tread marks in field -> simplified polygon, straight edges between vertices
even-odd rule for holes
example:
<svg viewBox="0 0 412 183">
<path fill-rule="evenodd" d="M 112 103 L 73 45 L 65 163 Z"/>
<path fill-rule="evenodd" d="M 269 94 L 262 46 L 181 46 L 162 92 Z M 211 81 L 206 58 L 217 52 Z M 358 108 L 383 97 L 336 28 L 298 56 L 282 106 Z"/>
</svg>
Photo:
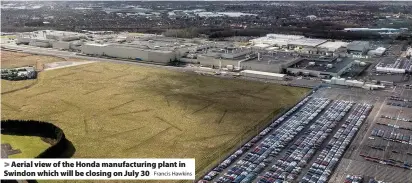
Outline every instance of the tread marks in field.
<svg viewBox="0 0 412 183">
<path fill-rule="evenodd" d="M 129 76 L 129 74 L 124 74 L 122 75 L 116 76 L 108 79 L 108 80 L 112 80 L 121 78 L 122 77 Z"/>
<path fill-rule="evenodd" d="M 204 110 L 209 107 L 215 104 L 216 103 L 210 103 L 201 108 L 196 110 L 191 113 L 192 115 L 203 110 Z"/>
<path fill-rule="evenodd" d="M 87 95 L 91 93 L 93 93 L 104 89 L 107 87 L 103 87 L 101 88 L 100 88 L 93 90 L 87 92 L 82 95 Z"/>
<path fill-rule="evenodd" d="M 0 93 L 3 95 L 7 94 L 12 93 L 23 90 L 28 89 L 36 85 L 36 83 L 37 85 L 39 80 L 37 79 L 36 78 L 35 82 L 32 83 L 28 85 L 21 88 L 16 89 L 9 91 L 4 92 Z"/>
<path fill-rule="evenodd" d="M 130 114 L 134 114 L 139 113 L 152 111 L 154 109 L 145 109 L 141 110 L 133 111 L 128 112 L 120 113 L 113 114 L 112 116 L 116 116 Z"/>
<path fill-rule="evenodd" d="M 33 119 L 31 118 L 38 119 L 42 117 L 45 117 L 53 115 L 61 114 L 66 112 L 68 111 L 58 111 L 56 112 L 51 112 L 43 114 L 33 115 L 29 117 L 26 118 L 31 119 Z"/>
<path fill-rule="evenodd" d="M 140 146 L 141 145 L 145 144 L 147 145 L 146 143 L 155 138 L 159 135 L 162 135 L 160 134 L 164 133 L 173 128 L 174 127 L 167 127 L 169 128 L 164 128 L 166 129 L 162 130 L 146 139 L 138 143 L 137 144 L 125 149 L 124 150 L 124 151 L 128 151 L 136 148 Z"/>
<path fill-rule="evenodd" d="M 224 137 L 222 136 L 236 135 L 236 133 L 225 133 L 223 134 L 215 135 L 203 137 L 195 138 L 189 140 L 185 140 L 185 142 L 194 141 L 203 141 L 215 138 Z"/>
<path fill-rule="evenodd" d="M 242 93 L 239 92 L 238 94 L 244 96 L 252 98 L 261 100 L 266 101 L 270 100 L 269 99 L 261 97 L 255 96 L 250 94 Z"/>
<path fill-rule="evenodd" d="M 1 102 L 2 106 L 4 106 L 12 110 L 13 111 L 17 112 L 22 111 L 17 107 L 12 105 L 4 102 L 3 101 Z"/>
<path fill-rule="evenodd" d="M 85 118 L 83 119 L 84 127 L 85 135 L 89 134 L 88 133 L 88 124 L 86 119 Z"/>
<path fill-rule="evenodd" d="M 264 87 L 256 91 L 254 94 L 259 94 L 265 91 L 269 88 L 269 85 L 265 85 Z"/>
<path fill-rule="evenodd" d="M 180 131 L 184 131 L 182 129 L 177 126 L 173 124 L 158 116 L 155 116 L 155 118 L 156 118 L 163 122 L 168 124 L 173 127 L 179 130 Z"/>
<path fill-rule="evenodd" d="M 104 72 L 100 72 L 91 70 L 83 69 L 79 69 L 82 71 L 86 72 L 100 74 Z"/>
<path fill-rule="evenodd" d="M 115 137 L 117 136 L 126 134 L 134 131 L 139 130 L 143 128 L 145 128 L 145 126 L 141 126 L 143 127 L 140 127 L 124 131 L 119 132 L 112 134 L 102 137 L 100 137 L 104 139 L 109 138 Z"/>
<path fill-rule="evenodd" d="M 136 100 L 130 100 L 130 101 L 120 104 L 111 108 L 108 109 L 111 110 L 119 108 L 126 105 L 135 101 Z"/>
<path fill-rule="evenodd" d="M 71 107 L 73 107 L 79 110 L 81 110 L 81 108 L 73 103 L 65 100 L 61 99 L 62 102 L 67 105 Z"/>
<path fill-rule="evenodd" d="M 38 96 L 50 93 L 57 91 L 58 90 L 51 90 L 47 91 L 39 93 L 26 97 L 26 99 L 32 98 Z"/>
<path fill-rule="evenodd" d="M 219 125 L 223 120 L 228 111 L 227 108 L 223 113 L 221 117 L 216 121 Z"/>
<path fill-rule="evenodd" d="M 61 79 L 60 77 L 70 76 L 78 73 L 76 72 L 72 72 L 70 73 L 64 74 L 53 77 L 48 80 L 53 80 L 58 78 Z"/>
</svg>

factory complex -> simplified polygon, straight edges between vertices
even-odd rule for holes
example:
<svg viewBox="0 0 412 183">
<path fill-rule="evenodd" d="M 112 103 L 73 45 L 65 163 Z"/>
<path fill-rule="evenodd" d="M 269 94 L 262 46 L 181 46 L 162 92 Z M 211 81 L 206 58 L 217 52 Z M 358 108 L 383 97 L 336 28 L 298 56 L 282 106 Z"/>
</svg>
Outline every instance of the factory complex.
<svg viewBox="0 0 412 183">
<path fill-rule="evenodd" d="M 383 61 L 377 64 L 376 67 L 376 71 L 379 72 L 388 73 L 403 74 L 408 72 L 412 72 L 412 63 L 409 59 L 405 58 L 399 58 L 394 62 L 390 62 L 392 61 L 387 62 Z"/>
<path fill-rule="evenodd" d="M 16 43 L 76 52 L 81 55 L 97 57 L 123 59 L 131 61 L 160 63 L 167 64 L 171 62 L 179 62 L 193 64 L 204 67 L 223 69 L 235 71 L 247 70 L 281 74 L 310 76 L 324 78 L 340 77 L 346 73 L 352 72 L 351 76 L 355 76 L 367 67 L 367 63 L 356 60 L 359 56 L 371 57 L 384 55 L 386 49 L 382 47 L 372 49 L 368 41 L 357 41 L 349 42 L 321 39 L 314 39 L 296 35 L 268 34 L 263 37 L 252 39 L 247 42 L 215 41 L 200 38 L 188 39 L 167 37 L 155 34 L 123 33 L 106 32 L 104 33 L 92 31 L 72 32 L 48 30 L 39 31 L 22 33 L 17 36 Z M 276 77 L 264 73 L 261 77 Z M 259 73 L 246 73 L 254 76 Z"/>
<path fill-rule="evenodd" d="M 348 58 L 325 58 L 311 59 L 303 58 L 298 60 L 295 64 L 292 65 L 287 68 L 287 73 L 293 75 L 299 75 L 312 76 L 322 78 L 340 77 L 342 75 L 346 72 L 352 70 L 352 72 L 357 72 L 358 75 L 361 72 L 366 68 L 368 64 L 364 62 L 361 62 L 357 60 L 353 61 L 352 59 Z"/>
</svg>

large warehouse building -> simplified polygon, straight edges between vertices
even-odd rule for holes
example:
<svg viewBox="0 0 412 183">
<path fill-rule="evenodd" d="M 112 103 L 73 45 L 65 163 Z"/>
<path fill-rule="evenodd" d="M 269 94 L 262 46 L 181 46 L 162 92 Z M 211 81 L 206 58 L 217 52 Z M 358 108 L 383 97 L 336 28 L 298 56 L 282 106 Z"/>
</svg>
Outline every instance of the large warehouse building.
<svg viewBox="0 0 412 183">
<path fill-rule="evenodd" d="M 346 56 L 346 48 L 349 43 L 340 41 L 330 41 L 323 39 L 317 39 L 307 38 L 303 36 L 295 35 L 271 34 L 267 34 L 266 36 L 250 40 L 249 43 L 256 49 L 271 51 L 279 50 L 284 51 L 293 51 L 301 54 L 318 55 L 336 56 L 337 57 L 342 56 L 342 57 Z"/>
<path fill-rule="evenodd" d="M 139 61 L 146 61 L 159 62 L 166 63 L 179 57 L 179 53 L 173 50 L 159 49 L 142 49 L 140 46 L 128 44 L 99 44 L 89 43 L 83 45 L 81 49 L 81 53 L 93 56 L 105 56 L 118 58 L 131 59 Z"/>
<path fill-rule="evenodd" d="M 50 47 L 57 49 L 64 50 L 74 49 L 72 50 L 79 50 L 78 46 L 83 42 L 79 40 L 84 40 L 86 39 L 86 35 L 80 33 L 63 31 L 47 30 L 43 30 L 41 31 L 27 32 L 19 34 L 17 37 L 16 42 L 18 44 L 26 44 L 32 46 L 51 48 Z"/>
<path fill-rule="evenodd" d="M 365 55 L 369 50 L 369 48 L 370 46 L 368 41 L 353 41 L 347 45 L 347 49 L 348 53 L 355 55 Z"/>
<path fill-rule="evenodd" d="M 304 58 L 300 58 L 292 65 L 287 68 L 286 71 L 288 74 L 293 75 L 314 76 L 313 77 L 325 78 L 338 77 L 350 71 L 350 76 L 355 76 L 361 72 L 367 67 L 367 63 L 356 61 L 350 58 L 324 58 L 314 59 Z"/>
<path fill-rule="evenodd" d="M 148 35 L 138 35 L 138 36 L 126 33 L 114 34 L 116 33 L 106 34 L 97 34 L 69 32 L 63 31 L 44 30 L 18 34 L 16 41 L 17 44 L 25 44 L 33 46 L 52 48 L 63 50 L 68 50 L 79 51 L 84 54 L 92 56 L 102 56 L 116 58 L 129 59 L 165 63 L 171 60 L 178 59 L 185 55 L 199 44 L 194 43 L 190 40 L 184 39 L 169 38 L 152 34 Z"/>
</svg>

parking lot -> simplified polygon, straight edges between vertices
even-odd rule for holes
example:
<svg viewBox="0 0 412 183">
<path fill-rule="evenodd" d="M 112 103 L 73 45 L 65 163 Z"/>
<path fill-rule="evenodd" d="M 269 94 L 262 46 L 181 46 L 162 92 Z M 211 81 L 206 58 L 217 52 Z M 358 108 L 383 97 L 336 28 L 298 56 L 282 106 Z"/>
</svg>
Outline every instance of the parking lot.
<svg viewBox="0 0 412 183">
<path fill-rule="evenodd" d="M 395 87 L 391 92 L 385 93 L 386 97 L 378 100 L 374 109 L 366 121 L 365 128 L 360 130 L 364 133 L 358 134 L 357 139 L 352 144 L 354 151 L 345 153 L 344 157 L 329 182 L 342 182 L 347 174 L 369 176 L 379 180 L 396 183 L 400 183 L 411 182 L 412 178 L 412 170 L 409 169 L 412 162 L 412 143 L 411 139 L 412 131 L 410 130 L 412 127 L 412 109 L 407 107 L 412 99 L 412 91 L 401 87 Z M 396 105 L 388 105 L 388 103 L 396 103 Z"/>
<path fill-rule="evenodd" d="M 342 158 L 356 151 L 358 146 L 354 145 L 355 142 L 360 143 L 359 135 L 363 136 L 370 125 L 366 120 L 372 108 L 376 116 L 375 104 L 380 104 L 385 99 L 386 93 L 355 89 L 335 88 L 321 88 L 310 97 L 302 101 L 284 115 L 277 119 L 257 136 L 246 144 L 207 174 L 201 182 L 281 182 L 285 180 L 292 182 L 334 182 L 330 178 Z"/>
</svg>

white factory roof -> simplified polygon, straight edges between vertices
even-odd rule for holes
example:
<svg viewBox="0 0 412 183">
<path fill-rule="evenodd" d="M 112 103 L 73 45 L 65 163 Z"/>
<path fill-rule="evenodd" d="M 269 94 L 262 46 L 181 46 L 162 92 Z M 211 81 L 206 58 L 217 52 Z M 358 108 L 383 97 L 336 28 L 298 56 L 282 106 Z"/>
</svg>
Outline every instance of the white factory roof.
<svg viewBox="0 0 412 183">
<path fill-rule="evenodd" d="M 270 47 L 265 50 L 270 50 L 268 51 L 273 50 L 278 50 L 280 48 L 278 47 Z"/>
<path fill-rule="evenodd" d="M 333 42 L 329 41 L 327 42 L 326 42 L 322 44 L 321 43 L 318 47 L 322 48 L 326 48 L 330 51 L 334 51 L 338 49 L 338 48 L 345 47 L 349 44 L 347 42 L 337 41 Z"/>
<path fill-rule="evenodd" d="M 367 41 L 352 41 L 354 42 L 350 42 L 347 46 L 348 50 L 354 50 L 361 51 L 365 49 L 369 48 L 369 42 Z"/>
<path fill-rule="evenodd" d="M 374 50 L 370 50 L 371 52 L 377 54 L 382 55 L 386 50 L 387 49 L 383 47 L 379 47 Z"/>
<path fill-rule="evenodd" d="M 299 45 L 306 46 L 310 46 L 314 47 L 319 45 L 327 41 L 323 39 L 315 39 L 305 38 L 301 38 L 303 39 L 290 40 L 289 44 Z"/>
<path fill-rule="evenodd" d="M 264 37 L 262 37 L 250 40 L 252 42 L 257 45 L 261 44 L 276 45 L 286 45 L 290 44 L 306 46 L 310 46 L 314 47 L 327 41 L 328 40 L 320 39 L 316 39 L 306 38 L 303 36 L 294 35 L 274 34 L 268 34 Z"/>
<path fill-rule="evenodd" d="M 344 30 L 349 31 L 396 31 L 400 29 L 388 28 L 344 28 Z"/>
<path fill-rule="evenodd" d="M 377 50 L 375 51 L 379 51 L 383 52 L 387 49 L 383 47 L 379 47 L 375 49 Z"/>
<path fill-rule="evenodd" d="M 244 70 L 240 72 L 242 73 L 246 73 L 260 75 L 268 76 L 277 77 L 285 77 L 285 74 L 281 74 L 277 73 L 266 72 L 251 70 Z"/>
<path fill-rule="evenodd" d="M 253 46 L 255 47 L 261 48 L 265 48 L 270 47 L 270 45 L 261 43 L 262 44 L 257 44 Z"/>
<path fill-rule="evenodd" d="M 104 44 L 92 43 L 87 43 L 84 45 L 96 46 L 103 47 L 108 46 L 108 44 Z"/>
<path fill-rule="evenodd" d="M 304 36 L 298 35 L 293 35 L 277 34 L 267 34 L 266 37 L 274 39 L 299 39 L 304 38 Z"/>
</svg>

